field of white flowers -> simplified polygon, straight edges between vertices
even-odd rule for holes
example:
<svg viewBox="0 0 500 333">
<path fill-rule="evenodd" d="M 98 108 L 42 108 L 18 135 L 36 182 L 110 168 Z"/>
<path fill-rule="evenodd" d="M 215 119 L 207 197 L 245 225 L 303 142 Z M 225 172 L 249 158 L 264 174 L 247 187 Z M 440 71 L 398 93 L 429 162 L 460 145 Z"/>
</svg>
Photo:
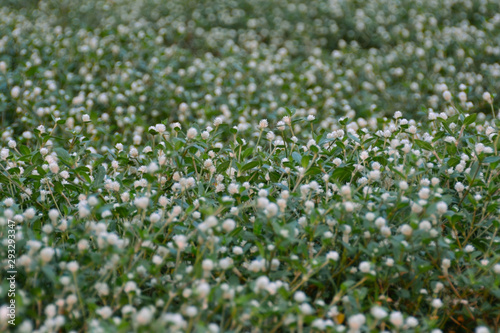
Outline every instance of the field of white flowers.
<svg viewBox="0 0 500 333">
<path fill-rule="evenodd" d="M 296 332 L 457 332 L 500 333 L 500 2 L 496 0 L 99 0 L 2 0 L 0 6 L 0 332 Z"/>
</svg>

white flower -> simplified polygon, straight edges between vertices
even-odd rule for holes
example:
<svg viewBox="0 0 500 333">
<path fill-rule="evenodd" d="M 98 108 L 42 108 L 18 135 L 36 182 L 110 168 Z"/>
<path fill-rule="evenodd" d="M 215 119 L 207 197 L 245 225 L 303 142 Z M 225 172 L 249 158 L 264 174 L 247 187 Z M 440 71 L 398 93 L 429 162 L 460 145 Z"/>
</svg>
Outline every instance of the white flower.
<svg viewBox="0 0 500 333">
<path fill-rule="evenodd" d="M 470 253 L 474 251 L 475 249 L 475 247 L 474 246 L 469 244 L 470 245 L 465 246 L 464 250 L 466 253 Z"/>
<path fill-rule="evenodd" d="M 223 122 L 223 121 L 222 117 L 216 117 L 213 123 L 214 123 L 214 126 L 218 126 L 222 124 Z"/>
<path fill-rule="evenodd" d="M 462 91 L 462 92 L 459 93 L 458 96 L 461 102 L 464 103 L 467 101 L 467 95 L 466 93 Z"/>
<path fill-rule="evenodd" d="M 487 103 L 492 104 L 493 102 L 491 94 L 488 92 L 484 92 L 482 96 L 482 97 Z"/>
<path fill-rule="evenodd" d="M 433 299 L 431 303 L 432 307 L 436 308 L 437 309 L 441 308 L 443 306 L 443 302 L 438 298 L 434 298 L 436 299 Z"/>
<path fill-rule="evenodd" d="M 150 219 L 151 223 L 157 223 L 161 218 L 160 214 L 156 213 L 154 213 L 150 215 Z"/>
<path fill-rule="evenodd" d="M 51 221 L 54 222 L 56 221 L 59 216 L 59 213 L 57 209 L 51 209 L 48 214 Z"/>
<path fill-rule="evenodd" d="M 183 235 L 175 235 L 173 238 L 174 242 L 180 251 L 182 251 L 186 248 L 187 244 L 187 237 Z"/>
<path fill-rule="evenodd" d="M 188 306 L 187 308 L 186 306 L 185 312 L 184 312 L 186 316 L 191 318 L 196 316 L 198 312 L 197 308 L 194 306 Z"/>
<path fill-rule="evenodd" d="M 178 129 L 180 130 L 181 128 L 181 124 L 179 122 L 175 122 L 171 124 L 170 123 L 170 128 L 173 129 Z"/>
<path fill-rule="evenodd" d="M 49 167 L 52 173 L 57 174 L 59 171 L 59 167 L 57 163 L 53 162 L 49 164 Z"/>
<path fill-rule="evenodd" d="M 369 262 L 365 261 L 364 261 L 359 264 L 359 270 L 364 273 L 369 273 L 371 268 L 371 266 Z"/>
<path fill-rule="evenodd" d="M 139 197 L 134 200 L 134 205 L 138 208 L 142 209 L 146 209 L 148 207 L 149 203 L 149 198 L 147 197 Z"/>
<path fill-rule="evenodd" d="M 268 123 L 267 119 L 262 119 L 259 123 L 259 127 L 262 129 L 266 128 L 268 127 Z"/>
<path fill-rule="evenodd" d="M 329 251 L 331 252 L 328 252 L 326 256 L 327 260 L 329 260 L 338 261 L 339 257 L 339 256 L 338 252 L 334 251 Z"/>
<path fill-rule="evenodd" d="M 389 319 L 392 324 L 397 327 L 401 327 L 403 324 L 403 316 L 401 312 L 395 311 L 397 312 L 392 312 Z"/>
<path fill-rule="evenodd" d="M 421 230 L 430 231 L 432 227 L 431 223 L 428 221 L 423 221 L 419 223 L 419 229 Z"/>
<path fill-rule="evenodd" d="M 187 132 L 187 139 L 194 139 L 197 135 L 198 133 L 196 129 L 194 128 L 190 128 Z"/>
<path fill-rule="evenodd" d="M 481 154 L 485 149 L 485 145 L 481 143 L 477 143 L 475 146 L 475 150 L 477 154 Z"/>
<path fill-rule="evenodd" d="M 412 328 L 417 327 L 419 322 L 418 322 L 417 318 L 416 318 L 412 316 L 411 316 L 406 319 L 406 324 L 410 327 Z"/>
<path fill-rule="evenodd" d="M 88 114 L 84 114 L 82 117 L 82 121 L 85 122 L 89 122 L 90 120 L 90 116 Z"/>
<path fill-rule="evenodd" d="M 213 261 L 209 259 L 204 259 L 202 263 L 202 267 L 204 271 L 209 271 L 213 270 L 214 266 L 214 265 Z"/>
<path fill-rule="evenodd" d="M 348 320 L 348 324 L 350 328 L 350 329 L 355 331 L 358 330 L 365 324 L 366 320 L 365 316 L 362 314 L 355 314 L 357 315 L 352 315 Z"/>
<path fill-rule="evenodd" d="M 305 302 L 306 298 L 306 294 L 305 293 L 301 291 L 296 291 L 294 295 L 294 300 L 299 303 L 301 303 Z"/>
<path fill-rule="evenodd" d="M 299 311 L 303 314 L 306 315 L 312 315 L 314 313 L 314 309 L 312 308 L 310 304 L 306 303 L 302 303 L 299 307 Z"/>
<path fill-rule="evenodd" d="M 99 315 L 104 319 L 109 319 L 112 315 L 113 311 L 112 310 L 109 306 L 105 306 L 105 307 L 100 308 L 95 312 Z"/>
<path fill-rule="evenodd" d="M 11 96 L 15 99 L 17 99 L 19 96 L 21 92 L 21 88 L 17 86 L 14 86 L 11 90 Z"/>
<path fill-rule="evenodd" d="M 220 329 L 218 325 L 214 323 L 210 323 L 208 326 L 208 331 L 211 333 L 219 333 L 220 331 Z"/>
<path fill-rule="evenodd" d="M 452 96 L 450 92 L 450 91 L 447 90 L 443 92 L 443 97 L 445 100 L 446 101 L 451 101 Z"/>
<path fill-rule="evenodd" d="M 13 199 L 12 198 L 8 198 L 4 200 L 4 203 L 6 207 L 11 207 L 15 203 Z"/>
<path fill-rule="evenodd" d="M 2 148 L 0 152 L 0 157 L 2 160 L 6 160 L 8 158 L 9 154 L 9 149 L 5 148 Z"/>
<path fill-rule="evenodd" d="M 266 208 L 267 216 L 270 217 L 276 216 L 279 210 L 279 206 L 278 208 L 277 204 L 270 202 L 272 203 L 268 203 Z"/>
<path fill-rule="evenodd" d="M 72 261 L 67 264 L 67 269 L 72 273 L 76 273 L 76 272 L 79 268 L 79 264 L 75 261 Z"/>
<path fill-rule="evenodd" d="M 231 219 L 227 219 L 222 223 L 222 227 L 226 232 L 230 232 L 234 230 L 236 225 L 235 221 Z"/>
<path fill-rule="evenodd" d="M 439 214 L 441 214 L 441 215 L 447 212 L 448 208 L 447 204 L 445 202 L 441 201 L 442 202 L 438 202 L 436 207 Z"/>
<path fill-rule="evenodd" d="M 386 221 L 383 217 L 379 217 L 374 221 L 376 222 L 374 222 L 377 227 L 378 228 L 380 229 L 386 225 Z"/>
<path fill-rule="evenodd" d="M 265 290 L 270 282 L 268 277 L 266 276 L 261 276 L 256 280 L 255 285 L 256 291 L 263 290 Z"/>
<path fill-rule="evenodd" d="M 30 219 L 34 218 L 34 217 L 36 213 L 35 209 L 33 208 L 28 208 L 24 213 L 23 215 L 28 219 Z"/>
<path fill-rule="evenodd" d="M 413 228 L 409 225 L 407 224 L 403 224 L 400 229 L 402 234 L 406 236 L 411 236 L 412 232 L 413 232 Z"/>
<path fill-rule="evenodd" d="M 464 191 L 465 187 L 461 182 L 457 182 L 454 187 L 457 192 L 462 192 Z"/>
<path fill-rule="evenodd" d="M 233 259 L 229 258 L 224 258 L 220 260 L 219 261 L 219 265 L 221 269 L 225 270 L 229 268 L 233 263 Z"/>
<path fill-rule="evenodd" d="M 156 124 L 155 127 L 155 129 L 158 133 L 163 134 L 166 130 L 166 126 L 163 124 Z"/>
<path fill-rule="evenodd" d="M 378 306 L 373 306 L 375 307 L 371 308 L 371 313 L 376 319 L 380 320 L 386 317 L 387 317 L 388 313 L 382 307 Z"/>
<path fill-rule="evenodd" d="M 40 251 L 40 258 L 41 258 L 43 262 L 50 262 L 55 253 L 54 249 L 50 247 L 46 247 Z"/>
</svg>

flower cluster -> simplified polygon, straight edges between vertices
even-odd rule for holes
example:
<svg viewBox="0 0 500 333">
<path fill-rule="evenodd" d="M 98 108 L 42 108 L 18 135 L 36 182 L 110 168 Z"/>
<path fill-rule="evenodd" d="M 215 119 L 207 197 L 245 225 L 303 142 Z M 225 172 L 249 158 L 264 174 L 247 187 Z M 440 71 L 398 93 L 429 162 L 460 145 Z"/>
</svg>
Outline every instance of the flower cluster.
<svg viewBox="0 0 500 333">
<path fill-rule="evenodd" d="M 21 332 L 134 331 L 204 332 L 245 331 L 379 332 L 389 330 L 409 332 L 475 331 L 482 333 L 499 328 L 500 268 L 500 143 L 498 99 L 500 69 L 494 31 L 500 28 L 500 5 L 495 1 L 409 1 L 409 8 L 399 8 L 390 0 L 375 0 L 362 5 L 349 1 L 214 1 L 204 6 L 182 1 L 64 1 L 56 8 L 48 2 L 34 3 L 29 11 L 8 5 L 0 9 L 0 26 L 5 33 L 0 40 L 0 240 L 6 244 L 9 221 L 15 221 L 18 281 L 16 328 Z M 0 330 L 8 330 L 8 307 L 0 305 Z M 0 284 L 0 304 L 7 304 L 7 283 Z M 7 266 L 7 246 L 0 247 L 2 270 Z"/>
</svg>

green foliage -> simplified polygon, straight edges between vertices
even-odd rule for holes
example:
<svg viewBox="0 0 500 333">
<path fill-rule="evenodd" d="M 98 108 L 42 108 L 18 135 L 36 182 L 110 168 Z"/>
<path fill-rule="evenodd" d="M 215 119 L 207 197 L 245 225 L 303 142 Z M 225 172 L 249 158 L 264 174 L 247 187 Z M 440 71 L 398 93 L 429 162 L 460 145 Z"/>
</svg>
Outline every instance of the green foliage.
<svg viewBox="0 0 500 333">
<path fill-rule="evenodd" d="M 8 245 L 10 228 L 16 230 L 16 327 L 7 324 L 8 281 L 0 282 L 0 331 L 182 332 L 314 332 L 377 332 L 385 330 L 416 332 L 499 330 L 500 320 L 500 155 L 498 110 L 494 107 L 500 83 L 498 79 L 498 1 L 483 1 L 479 3 L 362 1 L 130 1 L 23 1 L 24 7 L 9 1 L 1 10 L 0 69 L 0 240 Z M 9 263 L 8 246 L 1 246 L 2 274 Z"/>
</svg>

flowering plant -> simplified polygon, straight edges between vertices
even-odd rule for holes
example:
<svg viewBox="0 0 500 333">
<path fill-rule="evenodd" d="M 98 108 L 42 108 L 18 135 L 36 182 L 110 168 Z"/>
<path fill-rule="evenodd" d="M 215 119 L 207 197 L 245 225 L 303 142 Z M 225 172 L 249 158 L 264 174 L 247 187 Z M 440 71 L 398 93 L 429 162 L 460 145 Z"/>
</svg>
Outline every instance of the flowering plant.
<svg viewBox="0 0 500 333">
<path fill-rule="evenodd" d="M 56 8 L 50 3 L 25 1 L 27 10 L 10 3 L 1 8 L 0 27 L 7 32 L 0 40 L 0 107 L 2 114 L 0 149 L 0 239 L 8 246 L 10 228 L 15 230 L 16 295 L 10 297 L 8 280 L 0 283 L 0 329 L 24 332 L 117 332 L 166 330 L 173 332 L 305 332 L 376 332 L 388 330 L 406 332 L 474 331 L 482 333 L 500 329 L 499 116 L 497 92 L 500 87 L 495 30 L 500 26 L 500 5 L 494 0 L 457 6 L 454 1 L 411 3 L 410 15 L 389 1 L 349 2 L 241 1 L 218 0 L 209 6 L 193 6 L 187 1 L 64 1 Z M 10 270 L 8 247 L 1 246 L 2 272 Z M 15 327 L 10 322 L 9 301 L 16 302 Z"/>
</svg>

